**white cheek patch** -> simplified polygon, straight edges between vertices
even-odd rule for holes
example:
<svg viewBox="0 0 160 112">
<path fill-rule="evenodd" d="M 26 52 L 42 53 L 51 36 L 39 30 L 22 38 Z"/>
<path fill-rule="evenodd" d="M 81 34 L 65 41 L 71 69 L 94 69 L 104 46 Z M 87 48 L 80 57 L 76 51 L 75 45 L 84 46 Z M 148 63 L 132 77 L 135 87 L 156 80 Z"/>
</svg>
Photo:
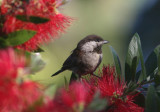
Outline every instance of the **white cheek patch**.
<svg viewBox="0 0 160 112">
<path fill-rule="evenodd" d="M 87 52 L 88 52 L 95 50 L 93 49 L 96 48 L 98 44 L 96 43 L 98 42 L 92 41 L 85 43 L 82 47 L 82 51 Z"/>
</svg>

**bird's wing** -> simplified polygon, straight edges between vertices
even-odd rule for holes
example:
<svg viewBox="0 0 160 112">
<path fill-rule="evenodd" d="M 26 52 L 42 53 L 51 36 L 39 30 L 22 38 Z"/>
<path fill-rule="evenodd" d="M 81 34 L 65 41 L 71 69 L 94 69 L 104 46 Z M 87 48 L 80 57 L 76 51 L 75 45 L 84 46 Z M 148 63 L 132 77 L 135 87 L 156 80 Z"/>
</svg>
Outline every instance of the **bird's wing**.
<svg viewBox="0 0 160 112">
<path fill-rule="evenodd" d="M 77 60 L 78 56 L 75 52 L 74 50 L 73 53 L 68 57 L 64 63 L 62 68 L 64 69 L 68 69 L 72 68 L 76 66 L 78 62 Z"/>
</svg>

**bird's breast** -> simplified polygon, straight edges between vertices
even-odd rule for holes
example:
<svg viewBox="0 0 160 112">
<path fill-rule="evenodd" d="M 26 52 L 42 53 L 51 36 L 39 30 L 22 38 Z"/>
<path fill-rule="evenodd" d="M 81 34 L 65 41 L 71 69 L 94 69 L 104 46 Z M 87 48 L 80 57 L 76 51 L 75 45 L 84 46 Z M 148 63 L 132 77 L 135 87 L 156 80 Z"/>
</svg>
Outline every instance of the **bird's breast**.
<svg viewBox="0 0 160 112">
<path fill-rule="evenodd" d="M 84 62 L 88 69 L 91 69 L 89 70 L 94 71 L 100 63 L 102 59 L 102 54 L 94 53 L 96 52 L 93 52 L 89 53 L 85 53 L 82 57 L 82 61 Z"/>
</svg>

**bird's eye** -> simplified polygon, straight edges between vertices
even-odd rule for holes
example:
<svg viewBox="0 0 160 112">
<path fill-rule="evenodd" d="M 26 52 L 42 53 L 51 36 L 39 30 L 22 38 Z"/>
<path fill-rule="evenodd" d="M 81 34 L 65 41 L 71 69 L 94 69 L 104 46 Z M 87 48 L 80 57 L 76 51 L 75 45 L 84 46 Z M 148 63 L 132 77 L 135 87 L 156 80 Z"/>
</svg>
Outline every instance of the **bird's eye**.
<svg viewBox="0 0 160 112">
<path fill-rule="evenodd" d="M 99 38 L 98 40 L 97 38 L 97 42 L 100 42 Z"/>
</svg>

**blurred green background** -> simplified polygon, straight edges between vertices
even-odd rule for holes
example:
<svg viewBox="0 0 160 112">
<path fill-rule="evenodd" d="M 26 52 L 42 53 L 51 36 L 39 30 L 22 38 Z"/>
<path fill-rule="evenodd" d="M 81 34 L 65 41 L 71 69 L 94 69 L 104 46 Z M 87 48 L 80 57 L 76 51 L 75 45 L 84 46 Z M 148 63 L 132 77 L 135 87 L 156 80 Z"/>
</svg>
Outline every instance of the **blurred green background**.
<svg viewBox="0 0 160 112">
<path fill-rule="evenodd" d="M 150 50 L 154 48 L 160 41 L 158 37 L 160 35 L 152 31 L 159 32 L 159 23 L 158 21 L 159 15 L 156 10 L 155 11 L 155 7 L 159 8 L 159 1 L 155 0 L 72 0 L 67 4 L 59 8 L 60 12 L 75 19 L 71 25 L 66 31 L 66 33 L 62 34 L 61 37 L 46 45 L 41 47 L 46 51 L 41 53 L 43 60 L 47 63 L 44 69 L 36 74 L 32 76 L 33 80 L 37 81 L 45 85 L 54 84 L 60 86 L 64 84 L 64 75 L 68 80 L 70 77 L 71 71 L 66 71 L 52 78 L 51 75 L 60 69 L 65 59 L 69 56 L 71 51 L 75 48 L 78 42 L 87 35 L 94 34 L 98 35 L 102 37 L 107 40 L 111 42 L 107 45 L 103 45 L 103 60 L 99 68 L 103 67 L 103 64 L 107 65 L 108 64 L 113 65 L 113 61 L 111 53 L 108 45 L 111 45 L 117 52 L 119 56 L 122 63 L 122 67 L 124 66 L 124 62 L 127 49 L 130 39 L 134 33 L 138 32 L 141 38 L 145 57 L 146 57 Z M 151 15 L 157 13 L 157 15 Z M 152 25 L 155 24 L 156 26 Z M 156 20 L 153 19 L 156 18 Z M 152 29 L 155 28 L 155 30 Z"/>
</svg>

